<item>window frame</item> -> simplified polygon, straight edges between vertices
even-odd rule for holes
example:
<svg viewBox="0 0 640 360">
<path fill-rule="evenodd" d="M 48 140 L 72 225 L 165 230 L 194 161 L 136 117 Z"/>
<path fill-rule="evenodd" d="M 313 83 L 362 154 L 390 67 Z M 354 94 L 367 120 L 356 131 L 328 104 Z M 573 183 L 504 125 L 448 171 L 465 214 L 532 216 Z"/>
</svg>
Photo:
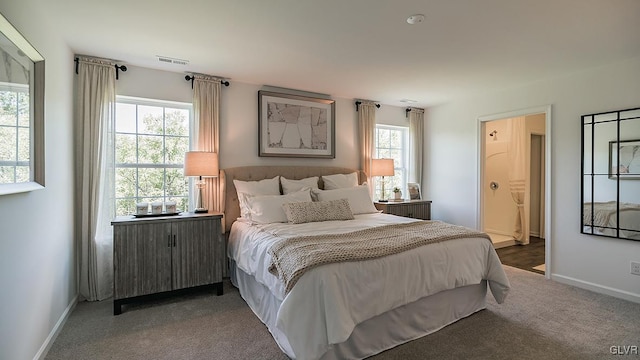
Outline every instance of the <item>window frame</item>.
<svg viewBox="0 0 640 360">
<path fill-rule="evenodd" d="M 187 110 L 189 115 L 188 124 L 189 122 L 188 136 L 188 151 L 192 149 L 193 145 L 195 130 L 193 107 L 191 103 L 117 95 L 116 98 L 116 110 L 113 133 L 114 145 L 112 156 L 114 164 L 113 181 L 113 216 L 122 215 L 117 213 L 117 206 L 118 200 L 133 200 L 137 202 L 143 201 L 148 202 L 149 196 L 140 196 L 140 182 L 139 169 L 165 169 L 163 183 L 162 195 L 156 196 L 165 202 L 172 198 L 186 198 L 187 207 L 191 202 L 193 196 L 192 192 L 191 179 L 184 179 L 188 181 L 187 190 L 187 194 L 180 196 L 173 194 L 167 194 L 166 181 L 166 169 L 184 169 L 184 160 L 180 163 L 167 163 L 166 152 L 163 155 L 163 159 L 162 163 L 141 163 L 139 156 L 139 136 L 155 136 L 162 137 L 162 148 L 166 150 L 166 138 L 183 138 L 186 136 L 166 134 L 166 108 Z M 162 134 L 148 134 L 139 131 L 139 114 L 138 107 L 145 106 L 158 107 L 162 108 L 163 115 Z M 116 134 L 136 136 L 135 155 L 136 163 L 117 163 L 116 152 Z M 118 169 L 132 168 L 137 170 L 136 177 L 135 196 L 118 197 L 116 191 L 117 187 L 116 178 L 116 173 Z M 118 120 L 117 107 L 118 104 L 128 104 L 136 106 L 135 121 L 135 132 L 127 132 L 117 131 L 117 118 Z M 186 207 L 178 210 L 187 211 Z"/>
</svg>

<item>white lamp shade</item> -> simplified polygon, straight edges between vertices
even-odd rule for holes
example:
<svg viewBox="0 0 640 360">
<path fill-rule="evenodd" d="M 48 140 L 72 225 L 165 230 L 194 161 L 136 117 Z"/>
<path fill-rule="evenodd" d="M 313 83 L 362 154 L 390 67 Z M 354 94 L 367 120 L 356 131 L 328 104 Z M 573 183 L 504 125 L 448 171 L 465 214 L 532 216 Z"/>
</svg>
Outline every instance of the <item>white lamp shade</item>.
<svg viewBox="0 0 640 360">
<path fill-rule="evenodd" d="M 185 177 L 186 176 L 217 177 L 219 175 L 218 154 L 214 152 L 192 151 L 185 153 L 184 172 Z"/>
<path fill-rule="evenodd" d="M 372 159 L 371 172 L 370 176 L 394 176 L 394 159 Z"/>
</svg>

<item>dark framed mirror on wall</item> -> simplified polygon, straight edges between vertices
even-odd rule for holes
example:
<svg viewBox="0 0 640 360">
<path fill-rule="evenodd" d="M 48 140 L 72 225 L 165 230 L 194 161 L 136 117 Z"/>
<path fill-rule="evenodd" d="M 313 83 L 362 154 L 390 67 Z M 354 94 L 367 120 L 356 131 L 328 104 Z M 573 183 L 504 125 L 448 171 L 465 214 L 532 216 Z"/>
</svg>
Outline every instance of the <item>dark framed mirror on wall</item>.
<svg viewBox="0 0 640 360">
<path fill-rule="evenodd" d="M 586 234 L 640 241 L 640 108 L 629 109 L 591 114 L 581 116 L 582 128 L 581 221 L 581 232 Z"/>
</svg>

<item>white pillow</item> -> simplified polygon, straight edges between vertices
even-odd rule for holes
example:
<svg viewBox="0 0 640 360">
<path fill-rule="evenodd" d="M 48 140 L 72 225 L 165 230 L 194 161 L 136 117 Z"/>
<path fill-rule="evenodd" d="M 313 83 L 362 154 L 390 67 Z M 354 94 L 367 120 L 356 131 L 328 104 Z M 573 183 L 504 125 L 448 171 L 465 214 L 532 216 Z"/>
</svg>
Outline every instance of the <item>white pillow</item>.
<svg viewBox="0 0 640 360">
<path fill-rule="evenodd" d="M 316 196 L 318 201 L 326 201 L 337 200 L 345 197 L 348 201 L 353 214 L 359 214 L 374 213 L 378 212 L 373 203 L 369 194 L 369 189 L 367 185 L 354 186 L 356 187 L 330 190 L 312 190 Z"/>
<path fill-rule="evenodd" d="M 262 224 L 282 222 L 287 222 L 288 220 L 283 205 L 288 203 L 305 202 L 311 202 L 310 188 L 306 188 L 300 191 L 286 195 L 263 195 L 255 196 L 244 194 L 244 195 L 249 212 L 247 218 L 252 223 Z"/>
<path fill-rule="evenodd" d="M 293 193 L 302 189 L 306 187 L 313 189 L 318 189 L 318 183 L 319 177 L 315 176 L 316 177 L 311 177 L 298 180 L 293 180 L 287 179 L 283 177 L 280 177 L 280 182 L 282 186 L 283 192 L 285 194 Z"/>
<path fill-rule="evenodd" d="M 241 217 L 247 217 L 249 209 L 246 206 L 244 198 L 241 194 L 254 195 L 280 195 L 279 182 L 279 175 L 271 179 L 266 179 L 258 181 L 247 181 L 233 180 L 234 185 L 237 193 L 239 202 Z"/>
<path fill-rule="evenodd" d="M 353 187 L 358 186 L 358 176 L 357 171 L 349 174 L 338 174 L 322 176 L 322 179 L 324 183 L 324 189 L 329 190 L 345 188 L 349 188 Z"/>
</svg>

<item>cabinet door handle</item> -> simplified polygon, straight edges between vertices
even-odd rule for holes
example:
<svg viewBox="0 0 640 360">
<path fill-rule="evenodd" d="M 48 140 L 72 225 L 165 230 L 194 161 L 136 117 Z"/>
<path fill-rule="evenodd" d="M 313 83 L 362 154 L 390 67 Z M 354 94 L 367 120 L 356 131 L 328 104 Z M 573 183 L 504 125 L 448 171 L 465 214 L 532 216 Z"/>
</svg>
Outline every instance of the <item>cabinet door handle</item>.
<svg viewBox="0 0 640 360">
<path fill-rule="evenodd" d="M 176 236 L 174 233 L 173 238 L 173 247 L 176 247 Z"/>
<path fill-rule="evenodd" d="M 171 247 L 171 234 L 168 234 L 168 247 Z"/>
</svg>

